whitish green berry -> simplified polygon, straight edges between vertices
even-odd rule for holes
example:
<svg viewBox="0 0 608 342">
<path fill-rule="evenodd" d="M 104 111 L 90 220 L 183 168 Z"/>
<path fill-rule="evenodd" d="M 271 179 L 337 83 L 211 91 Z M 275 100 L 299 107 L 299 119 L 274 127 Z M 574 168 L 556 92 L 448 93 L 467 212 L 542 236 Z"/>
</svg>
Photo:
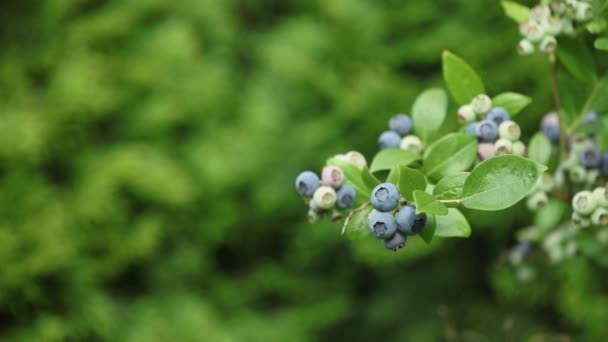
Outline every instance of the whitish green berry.
<svg viewBox="0 0 608 342">
<path fill-rule="evenodd" d="M 587 172 L 585 168 L 579 165 L 576 165 L 569 170 L 569 179 L 574 183 L 579 184 L 585 181 L 587 176 Z"/>
<path fill-rule="evenodd" d="M 535 47 L 531 41 L 527 39 L 523 39 L 518 43 L 517 47 L 517 51 L 519 55 L 524 56 L 534 53 L 535 49 Z"/>
<path fill-rule="evenodd" d="M 315 210 L 311 209 L 308 211 L 307 218 L 309 223 L 313 224 L 317 222 L 320 218 L 320 216 Z"/>
<path fill-rule="evenodd" d="M 484 115 L 489 112 L 492 107 L 492 100 L 488 96 L 484 94 L 480 94 L 473 99 L 472 104 L 473 111 L 478 114 Z"/>
<path fill-rule="evenodd" d="M 554 178 L 551 174 L 544 172 L 539 179 L 539 181 L 538 186 L 540 190 L 545 192 L 549 192 L 553 190 L 555 186 L 555 180 Z"/>
<path fill-rule="evenodd" d="M 526 157 L 527 155 L 527 148 L 523 142 L 519 141 L 513 143 L 513 151 L 512 153 L 518 156 Z"/>
<path fill-rule="evenodd" d="M 574 212 L 572 215 L 571 219 L 576 228 L 586 228 L 590 226 L 591 226 L 591 220 L 588 218 L 583 216 L 578 213 Z"/>
<path fill-rule="evenodd" d="M 540 51 L 547 53 L 551 53 L 555 51 L 557 47 L 557 41 L 555 37 L 553 36 L 547 36 L 542 39 L 542 40 L 539 46 Z"/>
<path fill-rule="evenodd" d="M 335 205 L 337 197 L 334 189 L 328 186 L 320 186 L 315 192 L 313 196 L 313 201 L 315 201 L 317 206 L 322 209 L 331 209 Z"/>
<path fill-rule="evenodd" d="M 501 123 L 499 127 L 499 134 L 501 138 L 506 139 L 512 142 L 518 141 L 520 139 L 521 133 L 521 129 L 519 125 L 513 121 L 509 120 Z"/>
<path fill-rule="evenodd" d="M 457 115 L 458 121 L 461 124 L 469 123 L 474 121 L 476 119 L 476 115 L 471 105 L 464 105 L 459 108 Z"/>
<path fill-rule="evenodd" d="M 423 147 L 422 142 L 417 136 L 413 135 L 408 135 L 401 140 L 401 144 L 400 145 L 401 149 L 412 151 L 417 153 L 421 152 Z"/>
<path fill-rule="evenodd" d="M 597 208 L 593 213 L 591 216 L 591 221 L 593 225 L 600 226 L 608 226 L 608 210 L 604 208 Z"/>
<path fill-rule="evenodd" d="M 594 212 L 597 207 L 597 202 L 592 192 L 586 190 L 577 193 L 574 197 L 572 201 L 572 206 L 574 211 L 582 215 L 589 215 Z"/>
<path fill-rule="evenodd" d="M 576 6 L 576 20 L 581 21 L 585 21 L 591 19 L 593 16 L 593 10 L 591 5 L 587 3 L 583 2 L 579 2 Z"/>
<path fill-rule="evenodd" d="M 365 157 L 359 152 L 355 151 L 349 151 L 345 156 L 348 161 L 356 166 L 360 168 L 363 168 L 367 166 L 367 162 Z"/>
<path fill-rule="evenodd" d="M 498 139 L 494 144 L 494 150 L 496 155 L 498 155 L 511 154 L 513 150 L 513 145 L 511 141 L 506 139 Z"/>
<path fill-rule="evenodd" d="M 527 208 L 533 211 L 537 210 L 545 206 L 548 202 L 548 197 L 546 193 L 542 192 L 536 192 L 529 196 L 526 202 Z"/>
<path fill-rule="evenodd" d="M 557 17 L 553 16 L 541 22 L 541 24 L 548 35 L 555 36 L 561 33 L 562 27 L 562 21 Z"/>
<path fill-rule="evenodd" d="M 608 191 L 606 187 L 599 187 L 595 189 L 594 188 L 593 194 L 596 200 L 598 205 L 604 207 L 608 208 Z"/>
</svg>

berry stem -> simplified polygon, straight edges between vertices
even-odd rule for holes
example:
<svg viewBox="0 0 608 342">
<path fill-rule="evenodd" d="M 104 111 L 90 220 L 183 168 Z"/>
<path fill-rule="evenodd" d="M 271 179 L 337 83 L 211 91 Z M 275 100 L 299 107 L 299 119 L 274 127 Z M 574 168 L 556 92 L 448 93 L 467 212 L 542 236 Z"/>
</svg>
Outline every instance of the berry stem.
<svg viewBox="0 0 608 342">
<path fill-rule="evenodd" d="M 355 209 L 350 212 L 345 220 L 342 228 L 341 235 L 344 235 L 346 231 L 346 228 L 352 219 L 355 213 L 365 210 L 370 204 L 370 202 L 366 202 L 359 207 Z"/>
<path fill-rule="evenodd" d="M 567 135 L 562 125 L 565 122 L 563 113 L 561 110 L 561 98 L 559 92 L 558 69 L 557 59 L 554 52 L 549 56 L 551 68 L 550 76 L 551 75 L 552 92 L 555 110 L 558 114 L 560 125 L 560 135 L 559 139 L 560 155 L 560 160 L 566 160 L 568 157 L 566 145 L 567 139 Z"/>
</svg>

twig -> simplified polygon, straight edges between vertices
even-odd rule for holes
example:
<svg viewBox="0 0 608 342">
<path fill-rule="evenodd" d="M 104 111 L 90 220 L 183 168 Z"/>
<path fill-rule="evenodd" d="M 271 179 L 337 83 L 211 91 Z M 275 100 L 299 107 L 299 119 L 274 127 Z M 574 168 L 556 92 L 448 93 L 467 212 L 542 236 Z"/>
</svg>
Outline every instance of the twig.
<svg viewBox="0 0 608 342">
<path fill-rule="evenodd" d="M 556 56 L 553 52 L 550 56 L 550 61 L 551 69 L 550 73 L 551 77 L 552 91 L 555 110 L 558 114 L 560 126 L 560 140 L 559 138 L 560 146 L 560 159 L 565 161 L 568 157 L 567 150 L 567 134 L 563 128 L 563 124 L 565 123 L 563 112 L 561 110 L 561 98 L 559 92 L 558 67 Z"/>
<path fill-rule="evenodd" d="M 361 206 L 351 211 L 345 220 L 343 225 L 341 235 L 344 235 L 346 231 L 346 228 L 352 219 L 355 213 L 365 210 L 370 204 L 370 202 L 365 202 L 365 203 L 361 205 Z"/>
</svg>

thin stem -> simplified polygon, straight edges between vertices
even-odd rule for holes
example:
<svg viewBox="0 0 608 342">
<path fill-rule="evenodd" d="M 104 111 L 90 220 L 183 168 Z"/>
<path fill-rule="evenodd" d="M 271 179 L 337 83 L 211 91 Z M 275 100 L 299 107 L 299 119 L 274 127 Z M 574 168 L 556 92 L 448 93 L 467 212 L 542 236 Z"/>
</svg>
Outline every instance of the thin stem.
<svg viewBox="0 0 608 342">
<path fill-rule="evenodd" d="M 352 219 L 355 213 L 365 210 L 370 204 L 370 202 L 366 202 L 359 207 L 351 211 L 345 220 L 343 225 L 341 234 L 344 235 L 346 231 L 346 228 Z"/>
<path fill-rule="evenodd" d="M 566 140 L 567 142 L 567 135 L 565 131 L 562 126 L 565 121 L 561 109 L 561 98 L 559 92 L 558 68 L 557 59 L 553 52 L 549 57 L 550 58 L 551 72 L 550 71 L 552 88 L 553 98 L 555 110 L 558 114 L 560 125 L 560 137 L 559 141 L 560 153 L 560 159 L 565 160 L 568 158 Z"/>
</svg>

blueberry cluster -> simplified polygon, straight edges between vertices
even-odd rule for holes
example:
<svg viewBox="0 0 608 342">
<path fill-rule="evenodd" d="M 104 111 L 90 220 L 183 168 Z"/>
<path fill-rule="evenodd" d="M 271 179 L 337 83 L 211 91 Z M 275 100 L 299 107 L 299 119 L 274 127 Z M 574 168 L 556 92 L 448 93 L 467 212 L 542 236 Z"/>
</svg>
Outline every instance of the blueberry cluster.
<svg viewBox="0 0 608 342">
<path fill-rule="evenodd" d="M 356 200 L 356 191 L 351 185 L 344 183 L 345 178 L 343 170 L 337 166 L 327 166 L 323 169 L 320 178 L 314 171 L 304 171 L 297 176 L 295 183 L 296 190 L 309 204 L 308 218 L 311 223 L 315 222 L 323 215 L 329 214 L 335 218 L 341 217 L 340 211 L 352 207 Z M 353 151 L 345 155 L 337 156 L 347 160 L 356 165 L 366 166 L 366 159 L 358 152 Z"/>
<path fill-rule="evenodd" d="M 591 226 L 608 226 L 608 192 L 606 187 L 598 187 L 592 191 L 584 190 L 577 193 L 573 198 L 572 203 L 572 207 L 574 211 L 572 215 L 572 221 L 576 227 L 585 228 Z"/>
<path fill-rule="evenodd" d="M 420 138 L 410 133 L 412 129 L 412 120 L 407 114 L 397 114 L 389 119 L 389 130 L 382 132 L 378 139 L 378 144 L 380 149 L 393 148 L 399 148 L 420 153 L 424 147 Z"/>
<path fill-rule="evenodd" d="M 401 195 L 398 189 L 394 184 L 388 183 L 383 183 L 378 185 L 372 190 L 370 202 L 374 209 L 369 216 L 369 228 L 374 235 L 383 241 L 383 245 L 388 249 L 395 251 L 404 247 L 408 236 L 419 234 L 425 228 L 427 220 L 427 215 L 423 213 L 417 215 L 415 205 L 405 205 L 401 206 L 402 202 Z"/>
<path fill-rule="evenodd" d="M 590 20 L 593 16 L 593 11 L 591 0 L 544 0 L 539 4 L 531 9 L 529 19 L 519 24 L 519 30 L 523 38 L 518 44 L 517 50 L 522 55 L 527 55 L 532 53 L 537 49 L 545 53 L 553 53 L 557 47 L 557 43 L 556 36 L 563 35 L 571 35 L 575 34 L 574 22 L 584 22 Z"/>
<path fill-rule="evenodd" d="M 485 160 L 497 155 L 510 154 L 525 156 L 527 152 L 526 147 L 520 140 L 521 132 L 520 126 L 515 122 L 511 120 L 510 115 L 506 109 L 501 107 L 493 107 L 492 100 L 486 94 L 480 94 L 474 98 L 471 103 L 460 107 L 457 114 L 459 123 L 467 125 L 466 132 L 471 135 L 477 137 L 480 142 L 478 149 L 478 155 L 480 160 Z"/>
</svg>

